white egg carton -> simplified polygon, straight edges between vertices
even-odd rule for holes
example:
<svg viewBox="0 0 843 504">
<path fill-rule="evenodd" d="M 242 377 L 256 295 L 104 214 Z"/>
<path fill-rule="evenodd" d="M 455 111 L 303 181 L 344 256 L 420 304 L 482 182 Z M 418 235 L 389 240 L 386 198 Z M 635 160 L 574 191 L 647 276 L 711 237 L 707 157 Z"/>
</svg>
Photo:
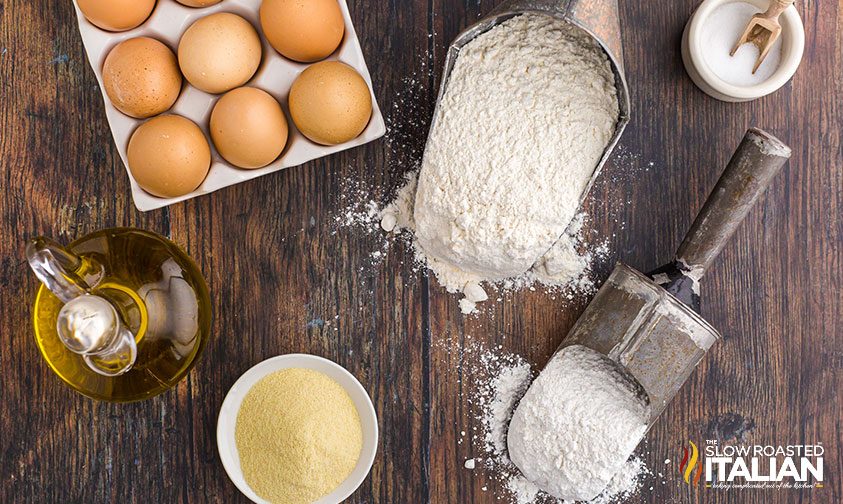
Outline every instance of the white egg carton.
<svg viewBox="0 0 843 504">
<path fill-rule="evenodd" d="M 218 4 L 203 8 L 186 7 L 173 0 L 158 0 L 155 10 L 146 22 L 133 30 L 118 33 L 105 31 L 90 23 L 76 6 L 79 28 L 89 61 L 96 75 L 104 98 L 106 113 L 114 139 L 130 179 L 134 203 L 140 211 L 149 211 L 212 192 L 216 190 L 367 143 L 383 136 L 385 132 L 384 120 L 373 92 L 372 97 L 373 111 L 369 124 L 360 136 L 348 142 L 333 146 L 324 146 L 312 142 L 299 132 L 290 118 L 287 100 L 289 90 L 296 77 L 310 65 L 286 59 L 271 47 L 263 35 L 259 20 L 259 8 L 262 0 L 224 0 Z M 214 105 L 221 95 L 208 94 L 192 86 L 184 79 L 181 95 L 168 113 L 181 115 L 194 121 L 205 133 L 212 151 L 212 165 L 206 179 L 196 191 L 176 198 L 159 198 L 144 191 L 137 183 L 128 170 L 127 149 L 131 135 L 144 120 L 135 119 L 123 114 L 113 106 L 104 91 L 101 68 L 109 51 L 121 41 L 141 36 L 154 38 L 166 44 L 176 53 L 181 36 L 196 20 L 217 12 L 232 12 L 251 22 L 262 38 L 263 53 L 261 66 L 247 85 L 265 90 L 279 101 L 287 116 L 289 131 L 288 143 L 281 156 L 268 166 L 252 170 L 237 168 L 225 161 L 216 150 L 210 138 L 208 127 L 209 118 Z M 326 59 L 341 61 L 355 68 L 362 76 L 372 91 L 372 83 L 345 0 L 338 0 L 345 23 L 345 35 L 338 49 Z"/>
</svg>

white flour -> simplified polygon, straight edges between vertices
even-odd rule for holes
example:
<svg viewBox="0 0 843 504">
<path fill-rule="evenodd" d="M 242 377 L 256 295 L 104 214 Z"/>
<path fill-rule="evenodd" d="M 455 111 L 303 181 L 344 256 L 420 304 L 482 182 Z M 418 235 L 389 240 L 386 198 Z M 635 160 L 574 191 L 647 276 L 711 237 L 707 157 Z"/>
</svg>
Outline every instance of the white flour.
<svg viewBox="0 0 843 504">
<path fill-rule="evenodd" d="M 592 291 L 595 287 L 593 281 L 589 276 L 594 260 L 607 258 L 610 252 L 606 242 L 586 248 L 583 242 L 583 227 L 587 217 L 585 213 L 579 213 L 573 220 L 564 234 L 530 271 L 518 277 L 507 279 L 499 284 L 506 290 L 515 290 L 530 286 L 537 282 L 555 290 L 561 291 L 569 299 L 573 298 L 574 293 L 584 293 Z M 380 220 L 380 228 L 389 233 L 399 234 L 403 230 L 413 231 L 415 226 L 413 209 L 418 179 L 418 170 L 406 173 L 404 184 L 399 190 L 394 200 L 382 209 L 378 215 Z M 462 292 L 465 297 L 458 302 L 463 314 L 475 313 L 477 304 L 487 300 L 488 295 L 479 282 L 471 280 L 467 280 L 461 288 L 448 290 Z M 416 240 L 407 235 L 413 246 L 416 259 L 420 265 L 429 265 L 430 262 Z"/>
<path fill-rule="evenodd" d="M 526 14 L 512 19 L 483 34 L 462 49 L 454 67 L 428 139 L 416 190 L 412 181 L 381 214 L 384 229 L 414 229 L 418 258 L 432 269 L 440 282 L 449 292 L 461 292 L 482 282 L 518 279 L 516 286 L 539 281 L 549 285 L 574 285 L 585 277 L 591 263 L 592 255 L 580 252 L 579 225 L 572 226 L 584 190 L 615 131 L 619 110 L 613 74 L 605 53 L 585 32 L 561 20 L 538 14 Z M 464 313 L 472 312 L 477 301 L 467 296 L 460 305 Z"/>
<path fill-rule="evenodd" d="M 568 500 L 589 500 L 597 498 L 623 466 L 645 434 L 650 406 L 637 396 L 635 386 L 604 356 L 583 346 L 572 346 L 564 349 L 554 356 L 533 383 L 521 401 L 511 420 L 508 436 L 508 452 L 512 461 L 531 482 L 557 498 Z"/>
<path fill-rule="evenodd" d="M 538 14 L 527 14 L 512 19 L 476 38 L 460 52 L 429 136 L 419 178 L 414 211 L 416 239 L 441 284 L 451 291 L 462 290 L 466 284 L 523 276 L 554 245 L 575 217 L 581 196 L 613 134 L 619 113 L 614 77 L 605 53 L 585 32 L 561 20 Z M 581 259 L 567 247 L 558 270 L 582 271 Z"/>
<path fill-rule="evenodd" d="M 651 473 L 642 459 L 638 457 L 631 457 L 621 468 L 615 475 L 601 494 L 597 497 L 588 502 L 591 504 L 608 504 L 614 502 L 622 502 L 630 497 L 639 490 L 642 482 L 642 476 L 651 475 Z"/>
<path fill-rule="evenodd" d="M 521 359 L 513 358 L 511 366 L 503 366 L 490 383 L 490 393 L 484 403 L 484 416 L 487 427 L 484 438 L 487 447 L 497 453 L 506 453 L 507 445 L 507 430 L 511 416 L 517 403 L 527 390 L 532 377 L 530 365 Z"/>
<path fill-rule="evenodd" d="M 502 504 L 574 504 L 552 498 L 524 477 L 510 460 L 507 451 L 507 432 L 513 411 L 532 381 L 531 365 L 518 355 L 506 352 L 501 345 L 490 348 L 479 342 L 475 342 L 470 338 L 466 341 L 445 340 L 439 343 L 450 352 L 459 350 L 461 366 L 466 370 L 465 377 L 470 377 L 470 382 L 463 382 L 470 390 L 464 398 L 469 405 L 473 405 L 478 425 L 466 425 L 461 432 L 471 443 L 463 463 L 466 469 L 479 470 L 484 480 L 492 483 L 488 489 L 495 492 L 496 501 Z M 603 492 L 588 504 L 606 504 L 623 502 L 640 489 L 646 477 L 651 474 L 641 458 L 634 456 L 625 463 Z"/>
</svg>

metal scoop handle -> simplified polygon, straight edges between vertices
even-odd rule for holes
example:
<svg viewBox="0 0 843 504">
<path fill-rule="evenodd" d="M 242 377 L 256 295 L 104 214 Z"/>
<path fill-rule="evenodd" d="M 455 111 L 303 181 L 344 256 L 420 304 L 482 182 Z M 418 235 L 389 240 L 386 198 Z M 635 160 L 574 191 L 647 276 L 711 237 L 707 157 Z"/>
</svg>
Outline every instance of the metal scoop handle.
<svg viewBox="0 0 843 504">
<path fill-rule="evenodd" d="M 700 277 L 709 268 L 743 220 L 758 198 L 767 188 L 774 177 L 791 156 L 791 149 L 781 141 L 765 131 L 752 127 L 747 133 L 685 237 L 676 254 L 677 260 Z"/>
</svg>

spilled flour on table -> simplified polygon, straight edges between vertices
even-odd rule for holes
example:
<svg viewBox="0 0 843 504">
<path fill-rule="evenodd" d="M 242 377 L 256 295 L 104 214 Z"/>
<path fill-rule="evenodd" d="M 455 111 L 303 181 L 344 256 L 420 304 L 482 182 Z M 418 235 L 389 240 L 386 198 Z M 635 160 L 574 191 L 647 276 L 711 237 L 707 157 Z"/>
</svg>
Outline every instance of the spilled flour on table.
<svg viewBox="0 0 843 504">
<path fill-rule="evenodd" d="M 531 269 L 518 276 L 496 281 L 486 280 L 486 282 L 506 291 L 514 291 L 540 284 L 550 292 L 557 293 L 568 299 L 573 299 L 576 295 L 594 292 L 596 288 L 591 275 L 594 262 L 609 256 L 608 239 L 596 244 L 586 245 L 585 226 L 588 219 L 587 214 L 581 212 L 575 216 L 562 237 L 558 239 L 551 249 L 541 257 Z M 393 200 L 378 213 L 382 230 L 400 237 L 411 244 L 418 264 L 430 267 L 430 261 L 416 239 L 414 233 L 415 227 L 414 210 L 418 179 L 418 169 L 406 173 L 404 183 Z M 465 314 L 476 313 L 478 303 L 488 300 L 487 292 L 476 279 L 466 276 L 459 288 L 445 288 L 450 292 L 461 292 L 464 296 L 460 301 L 461 311 Z"/>
<path fill-rule="evenodd" d="M 480 343 L 469 341 L 459 349 L 463 369 L 462 376 L 471 376 L 475 384 L 467 399 L 475 414 L 474 420 L 478 423 L 466 429 L 470 434 L 463 433 L 471 444 L 473 457 L 463 462 L 465 467 L 477 471 L 483 471 L 485 477 L 494 481 L 502 491 L 495 495 L 499 502 L 511 504 L 553 503 L 562 504 L 575 504 L 553 498 L 523 477 L 511 461 L 507 451 L 507 433 L 512 414 L 529 387 L 534 376 L 530 363 L 521 356 L 504 351 L 501 346 L 489 348 Z M 617 504 L 636 494 L 641 488 L 645 479 L 652 474 L 640 456 L 633 456 L 623 466 L 604 491 L 588 504 Z M 443 342 L 450 347 L 455 342 Z"/>
<path fill-rule="evenodd" d="M 380 210 L 377 202 L 372 194 L 371 188 L 354 179 L 345 179 L 340 185 L 338 197 L 340 209 L 332 215 L 330 224 L 332 235 L 337 234 L 341 229 L 352 231 L 356 237 L 365 237 L 372 247 L 371 251 L 363 257 L 364 263 L 357 267 L 362 271 L 375 268 L 379 265 L 387 255 L 391 241 L 378 230 L 378 223 L 380 219 Z"/>
<path fill-rule="evenodd" d="M 392 95 L 391 102 L 384 103 L 384 117 L 387 130 L 383 140 L 386 147 L 386 173 L 402 174 L 406 183 L 410 176 L 414 179 L 420 165 L 428 130 L 432 108 L 427 88 L 431 75 L 423 58 L 420 69 L 403 78 Z M 338 198 L 339 209 L 332 216 L 333 234 L 344 228 L 374 240 L 378 247 L 371 252 L 367 266 L 378 266 L 386 256 L 391 243 L 399 243 L 412 249 L 412 237 L 409 233 L 384 234 L 381 225 L 382 202 L 389 201 L 386 191 L 392 191 L 394 186 L 386 187 L 349 177 L 341 180 Z M 425 268 L 422 263 L 414 260 L 413 271 L 418 272 Z M 377 167 L 367 167 L 368 171 Z M 414 184 L 411 191 L 416 192 Z M 384 169 L 378 165 L 377 170 Z"/>
</svg>

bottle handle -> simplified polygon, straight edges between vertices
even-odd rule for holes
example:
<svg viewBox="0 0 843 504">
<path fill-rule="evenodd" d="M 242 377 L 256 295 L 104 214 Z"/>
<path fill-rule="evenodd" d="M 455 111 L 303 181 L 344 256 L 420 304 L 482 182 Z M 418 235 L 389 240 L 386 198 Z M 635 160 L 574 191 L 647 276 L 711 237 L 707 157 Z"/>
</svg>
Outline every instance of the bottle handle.
<svg viewBox="0 0 843 504">
<path fill-rule="evenodd" d="M 80 355 L 91 370 L 104 376 L 117 376 L 130 370 L 137 357 L 137 348 L 134 336 L 122 323 L 116 310 L 109 300 L 91 293 L 103 276 L 103 266 L 91 260 L 80 258 L 49 238 L 39 237 L 27 243 L 26 256 L 31 268 L 42 283 L 64 304 L 58 314 L 56 328 L 59 338 L 70 351 Z M 92 279 L 93 286 L 79 274 L 83 271 Z"/>
<path fill-rule="evenodd" d="M 42 283 L 57 297 L 64 303 L 68 302 L 87 293 L 92 288 L 76 273 L 82 268 L 82 259 L 68 251 L 52 240 L 44 237 L 37 237 L 28 243 L 26 249 L 26 257 L 31 268 Z"/>
</svg>

